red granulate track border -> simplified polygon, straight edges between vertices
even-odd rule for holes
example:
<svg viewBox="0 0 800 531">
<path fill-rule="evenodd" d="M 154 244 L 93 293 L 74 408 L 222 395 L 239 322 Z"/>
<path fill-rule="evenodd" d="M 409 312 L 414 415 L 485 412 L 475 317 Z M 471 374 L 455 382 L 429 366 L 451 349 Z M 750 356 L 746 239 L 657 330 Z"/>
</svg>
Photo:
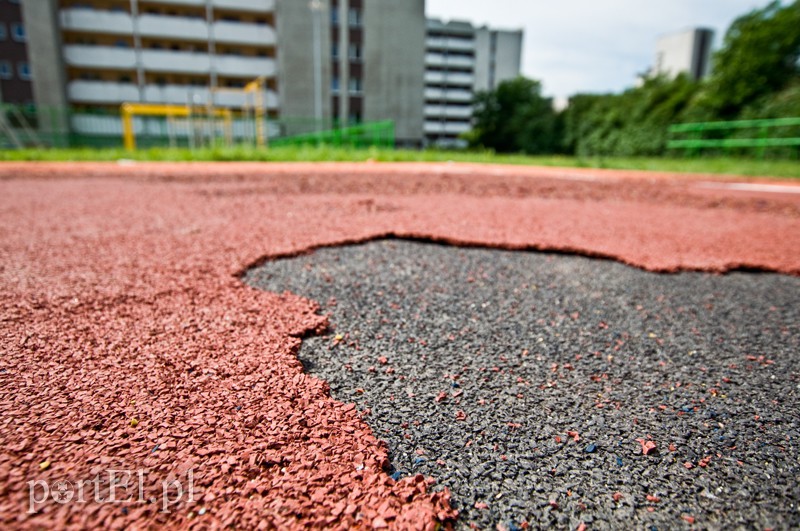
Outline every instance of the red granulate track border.
<svg viewBox="0 0 800 531">
<path fill-rule="evenodd" d="M 731 187 L 732 178 L 588 170 L 445 164 L 82 164 L 0 164 L 1 323 L 0 341 L 0 528 L 162 527 L 367 528 L 432 529 L 455 518 L 447 493 L 432 489 L 432 479 L 417 477 L 394 482 L 384 471 L 388 453 L 352 406 L 331 399 L 326 383 L 304 374 L 296 356 L 302 337 L 327 326 L 313 302 L 291 294 L 263 293 L 245 286 L 237 276 L 248 267 L 269 258 L 299 254 L 315 248 L 382 237 L 408 237 L 461 245 L 557 251 L 609 258 L 656 272 L 754 270 L 800 274 L 800 197 L 793 184 L 759 179 L 760 187 Z M 120 502 L 98 501 L 84 492 L 85 502 L 31 504 L 31 480 L 53 488 L 63 480 L 73 485 L 107 475 L 111 469 L 144 474 L 144 495 L 154 503 Z M 194 491 L 162 511 L 162 482 L 177 479 L 185 487 L 191 469 Z M 135 484 L 117 492 L 117 499 L 140 494 Z"/>
</svg>

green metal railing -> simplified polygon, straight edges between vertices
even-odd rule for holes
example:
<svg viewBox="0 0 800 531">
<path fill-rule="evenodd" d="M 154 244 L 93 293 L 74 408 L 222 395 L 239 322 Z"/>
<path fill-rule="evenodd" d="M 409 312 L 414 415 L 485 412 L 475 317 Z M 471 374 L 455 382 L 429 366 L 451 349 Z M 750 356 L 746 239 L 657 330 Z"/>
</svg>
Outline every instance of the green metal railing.
<svg viewBox="0 0 800 531">
<path fill-rule="evenodd" d="M 378 122 L 364 123 L 356 125 L 278 138 L 271 140 L 270 146 L 307 146 L 322 145 L 336 147 L 352 147 L 356 148 L 375 147 L 393 148 L 395 144 L 395 132 L 394 121 L 382 121 Z"/>
<path fill-rule="evenodd" d="M 793 118 L 764 119 L 675 124 L 669 128 L 670 138 L 667 143 L 667 149 L 681 149 L 696 154 L 704 150 L 747 151 L 754 149 L 761 159 L 765 156 L 768 148 L 781 148 L 785 151 L 800 147 L 800 117 Z"/>
</svg>

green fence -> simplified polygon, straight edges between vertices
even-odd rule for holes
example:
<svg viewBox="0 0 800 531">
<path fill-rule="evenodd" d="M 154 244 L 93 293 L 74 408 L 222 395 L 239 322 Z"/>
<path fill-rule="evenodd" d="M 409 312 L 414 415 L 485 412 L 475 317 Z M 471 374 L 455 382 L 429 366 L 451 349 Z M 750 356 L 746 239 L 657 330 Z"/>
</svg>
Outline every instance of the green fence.
<svg viewBox="0 0 800 531">
<path fill-rule="evenodd" d="M 123 146 L 120 113 L 112 109 L 69 109 L 0 104 L 0 149 L 61 147 L 66 148 L 119 148 Z M 230 129 L 226 130 L 223 120 L 209 118 L 201 113 L 193 117 L 180 119 L 155 116 L 134 118 L 137 148 L 162 147 L 195 147 L 256 144 L 256 124 L 253 115 L 235 114 Z M 270 146 L 303 145 L 349 147 L 395 147 L 395 124 L 390 121 L 345 125 L 299 117 L 265 119 L 264 124 Z"/>
<path fill-rule="evenodd" d="M 734 121 L 674 124 L 669 129 L 670 138 L 667 144 L 668 149 L 685 151 L 691 154 L 696 154 L 712 152 L 730 154 L 755 154 L 762 159 L 768 154 L 783 157 L 789 156 L 800 157 L 800 118 L 780 118 L 775 119 L 740 120 Z"/>
<path fill-rule="evenodd" d="M 270 141 L 271 146 L 306 146 L 321 145 L 337 147 L 353 147 L 357 148 L 374 147 L 392 148 L 395 144 L 395 132 L 394 121 L 381 121 L 361 124 L 302 134 L 275 138 Z"/>
</svg>

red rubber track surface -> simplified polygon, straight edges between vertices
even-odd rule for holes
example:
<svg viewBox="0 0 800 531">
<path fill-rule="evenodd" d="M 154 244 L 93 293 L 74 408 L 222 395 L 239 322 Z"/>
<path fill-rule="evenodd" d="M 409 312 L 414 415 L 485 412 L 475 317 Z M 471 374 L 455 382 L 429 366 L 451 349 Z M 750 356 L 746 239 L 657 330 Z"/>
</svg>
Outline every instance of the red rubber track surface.
<svg viewBox="0 0 800 531">
<path fill-rule="evenodd" d="M 326 326 L 314 303 L 290 294 L 264 293 L 242 285 L 236 274 L 268 257 L 297 254 L 316 247 L 388 236 L 421 238 L 457 244 L 562 251 L 611 258 L 653 271 L 756 269 L 800 275 L 800 186 L 790 183 L 717 177 L 591 170 L 446 164 L 40 164 L 0 164 L 0 301 L 0 527 L 51 528 L 187 526 L 383 528 L 431 529 L 454 516 L 446 493 L 433 492 L 430 479 L 416 477 L 395 482 L 382 471 L 388 453 L 352 406 L 331 399 L 325 383 L 304 373 L 296 355 L 302 336 Z M 145 495 L 159 495 L 162 481 L 194 475 L 193 503 L 184 498 L 161 513 L 161 500 L 151 503 L 46 502 L 30 511 L 30 482 L 87 481 L 112 469 L 146 472 Z"/>
</svg>

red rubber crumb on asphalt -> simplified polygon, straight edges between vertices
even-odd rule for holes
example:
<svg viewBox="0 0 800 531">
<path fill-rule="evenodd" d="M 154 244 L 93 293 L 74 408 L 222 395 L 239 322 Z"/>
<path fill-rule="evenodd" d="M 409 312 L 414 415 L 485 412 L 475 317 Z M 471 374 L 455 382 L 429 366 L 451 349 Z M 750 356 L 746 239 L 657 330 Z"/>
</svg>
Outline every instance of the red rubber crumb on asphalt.
<svg viewBox="0 0 800 531">
<path fill-rule="evenodd" d="M 641 450 L 643 455 L 648 455 L 651 453 L 655 453 L 657 449 L 657 444 L 653 441 L 647 440 L 643 438 L 639 438 L 635 440 L 641 445 Z"/>
<path fill-rule="evenodd" d="M 435 164 L 236 164 L 0 164 L 0 225 L 2 325 L 0 337 L 0 527 L 50 528 L 194 526 L 252 528 L 361 527 L 430 529 L 455 517 L 446 492 L 432 492 L 431 480 L 418 476 L 395 482 L 383 471 L 388 451 L 365 424 L 355 406 L 331 400 L 326 383 L 304 374 L 296 355 L 302 336 L 325 327 L 315 304 L 295 295 L 266 293 L 245 286 L 235 275 L 265 258 L 297 254 L 316 247 L 394 235 L 461 244 L 564 251 L 612 258 L 653 271 L 755 269 L 800 274 L 800 196 L 785 182 L 773 193 L 727 187 L 725 178 L 590 170 Z M 72 502 L 31 504 L 29 481 L 52 487 L 91 481 L 111 470 L 144 472 L 144 495 L 156 497 L 174 479 L 186 487 L 192 472 L 193 502 L 185 496 L 162 512 L 162 499 L 149 503 Z M 116 495 L 139 495 L 130 487 Z"/>
</svg>

